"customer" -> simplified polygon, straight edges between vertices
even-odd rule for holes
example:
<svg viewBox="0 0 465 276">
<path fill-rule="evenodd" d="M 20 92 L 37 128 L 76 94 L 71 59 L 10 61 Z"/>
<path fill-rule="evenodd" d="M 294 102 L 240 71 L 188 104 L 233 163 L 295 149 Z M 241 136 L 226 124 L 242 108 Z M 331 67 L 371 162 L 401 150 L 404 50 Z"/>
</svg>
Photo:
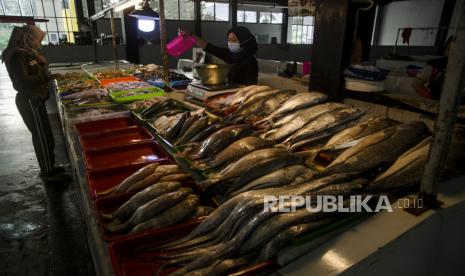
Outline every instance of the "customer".
<svg viewBox="0 0 465 276">
<path fill-rule="evenodd" d="M 45 181 L 54 182 L 66 181 L 70 178 L 63 174 L 63 168 L 55 167 L 54 144 L 54 140 L 49 121 L 46 108 L 45 103 L 49 96 L 49 85 L 51 78 L 48 68 L 48 64 L 45 58 L 38 52 L 45 34 L 42 30 L 32 25 L 28 25 L 21 27 L 15 27 L 9 40 L 7 47 L 3 53 L 2 59 L 5 64 L 14 87 L 17 91 L 16 100 L 16 105 L 23 120 L 32 135 L 32 140 L 37 159 L 40 167 L 40 175 Z"/>
<path fill-rule="evenodd" d="M 227 63 L 233 65 L 228 76 L 228 81 L 234 83 L 248 85 L 257 83 L 258 75 L 258 64 L 255 56 L 258 50 L 256 39 L 246 27 L 237 27 L 227 31 L 227 38 L 228 48 L 223 48 L 215 46 L 196 36 L 197 46 L 202 48 L 206 52 L 215 56 Z M 179 31 L 181 35 L 190 35 L 190 32 L 186 30 L 180 29 Z"/>
</svg>

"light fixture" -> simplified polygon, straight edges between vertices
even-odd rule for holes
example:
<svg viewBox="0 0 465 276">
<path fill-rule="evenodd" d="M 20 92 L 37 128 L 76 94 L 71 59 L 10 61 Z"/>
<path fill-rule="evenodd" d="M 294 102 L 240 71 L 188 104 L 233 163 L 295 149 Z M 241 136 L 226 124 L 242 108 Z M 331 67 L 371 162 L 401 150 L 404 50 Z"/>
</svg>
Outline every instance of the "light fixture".
<svg viewBox="0 0 465 276">
<path fill-rule="evenodd" d="M 138 5 L 138 4 L 143 2 L 143 0 L 131 0 L 120 4 L 114 7 L 114 11 L 117 12 L 121 11 L 129 7 Z"/>
<path fill-rule="evenodd" d="M 130 13 L 129 15 L 138 19 L 138 27 L 140 31 L 146 32 L 150 32 L 154 30 L 155 28 L 155 21 L 160 19 L 159 18 L 159 14 L 157 12 L 153 11 L 151 7 L 149 5 L 148 0 L 144 0 L 144 1 L 143 5 L 141 9 L 137 9 Z"/>
</svg>

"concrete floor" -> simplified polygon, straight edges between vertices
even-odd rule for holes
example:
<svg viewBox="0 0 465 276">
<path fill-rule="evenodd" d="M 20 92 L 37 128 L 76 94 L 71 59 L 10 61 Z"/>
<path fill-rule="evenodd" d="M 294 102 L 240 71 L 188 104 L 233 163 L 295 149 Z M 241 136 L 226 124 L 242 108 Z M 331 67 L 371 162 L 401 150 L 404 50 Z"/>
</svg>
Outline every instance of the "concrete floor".
<svg viewBox="0 0 465 276">
<path fill-rule="evenodd" d="M 56 184 L 52 185 L 44 183 L 38 176 L 39 170 L 33 148 L 30 134 L 23 122 L 15 106 L 15 94 L 4 65 L 0 63 L 0 219 L 0 275 L 94 275 L 93 268 L 88 248 L 82 219 L 77 201 L 77 190 L 73 183 Z M 51 99 L 48 104 L 49 115 L 54 133 L 56 144 L 55 150 L 57 162 L 65 165 L 69 163 L 64 145 L 63 138 L 56 109 L 56 103 Z"/>
</svg>

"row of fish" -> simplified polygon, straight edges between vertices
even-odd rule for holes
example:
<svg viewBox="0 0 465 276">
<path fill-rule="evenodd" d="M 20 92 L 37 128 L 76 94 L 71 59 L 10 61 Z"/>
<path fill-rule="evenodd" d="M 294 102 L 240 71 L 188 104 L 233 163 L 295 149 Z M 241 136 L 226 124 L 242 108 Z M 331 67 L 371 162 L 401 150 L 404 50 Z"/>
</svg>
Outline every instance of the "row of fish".
<svg viewBox="0 0 465 276">
<path fill-rule="evenodd" d="M 334 213 L 312 212 L 298 206 L 296 212 L 288 213 L 277 213 L 263 211 L 264 196 L 301 195 L 349 195 L 362 193 L 376 195 L 407 187 L 418 182 L 425 164 L 430 142 L 427 129 L 420 123 L 409 123 L 392 126 L 388 126 L 383 130 L 368 135 L 358 144 L 346 150 L 345 156 L 353 156 L 354 160 L 345 158 L 352 165 L 348 167 L 338 167 L 340 163 L 336 162 L 332 173 L 301 182 L 300 184 L 249 191 L 240 193 L 223 203 L 196 228 L 185 237 L 158 247 L 157 260 L 165 263 L 162 269 L 172 266 L 180 268 L 171 275 L 221 275 L 236 271 L 245 266 L 272 258 L 293 238 L 328 225 L 341 218 L 341 214 Z M 362 134 L 374 120 L 369 120 L 352 133 L 346 132 L 333 137 L 332 145 L 347 141 Z M 372 180 L 362 177 L 358 173 L 383 164 L 391 164 L 389 168 Z M 354 162 L 356 155 L 361 159 Z M 365 166 L 362 161 L 370 163 Z"/>
</svg>

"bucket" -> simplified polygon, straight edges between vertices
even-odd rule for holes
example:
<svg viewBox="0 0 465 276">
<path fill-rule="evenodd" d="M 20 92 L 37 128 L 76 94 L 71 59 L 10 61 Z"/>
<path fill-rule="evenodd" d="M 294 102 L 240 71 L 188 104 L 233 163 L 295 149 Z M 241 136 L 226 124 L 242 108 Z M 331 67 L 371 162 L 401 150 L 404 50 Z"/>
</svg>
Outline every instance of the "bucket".
<svg viewBox="0 0 465 276">
<path fill-rule="evenodd" d="M 196 41 L 196 39 L 192 36 L 186 36 L 178 35 L 178 36 L 169 42 L 166 47 L 167 49 L 167 53 L 172 56 L 174 57 L 178 57 L 185 53 L 186 51 L 190 49 L 195 45 Z"/>
</svg>

